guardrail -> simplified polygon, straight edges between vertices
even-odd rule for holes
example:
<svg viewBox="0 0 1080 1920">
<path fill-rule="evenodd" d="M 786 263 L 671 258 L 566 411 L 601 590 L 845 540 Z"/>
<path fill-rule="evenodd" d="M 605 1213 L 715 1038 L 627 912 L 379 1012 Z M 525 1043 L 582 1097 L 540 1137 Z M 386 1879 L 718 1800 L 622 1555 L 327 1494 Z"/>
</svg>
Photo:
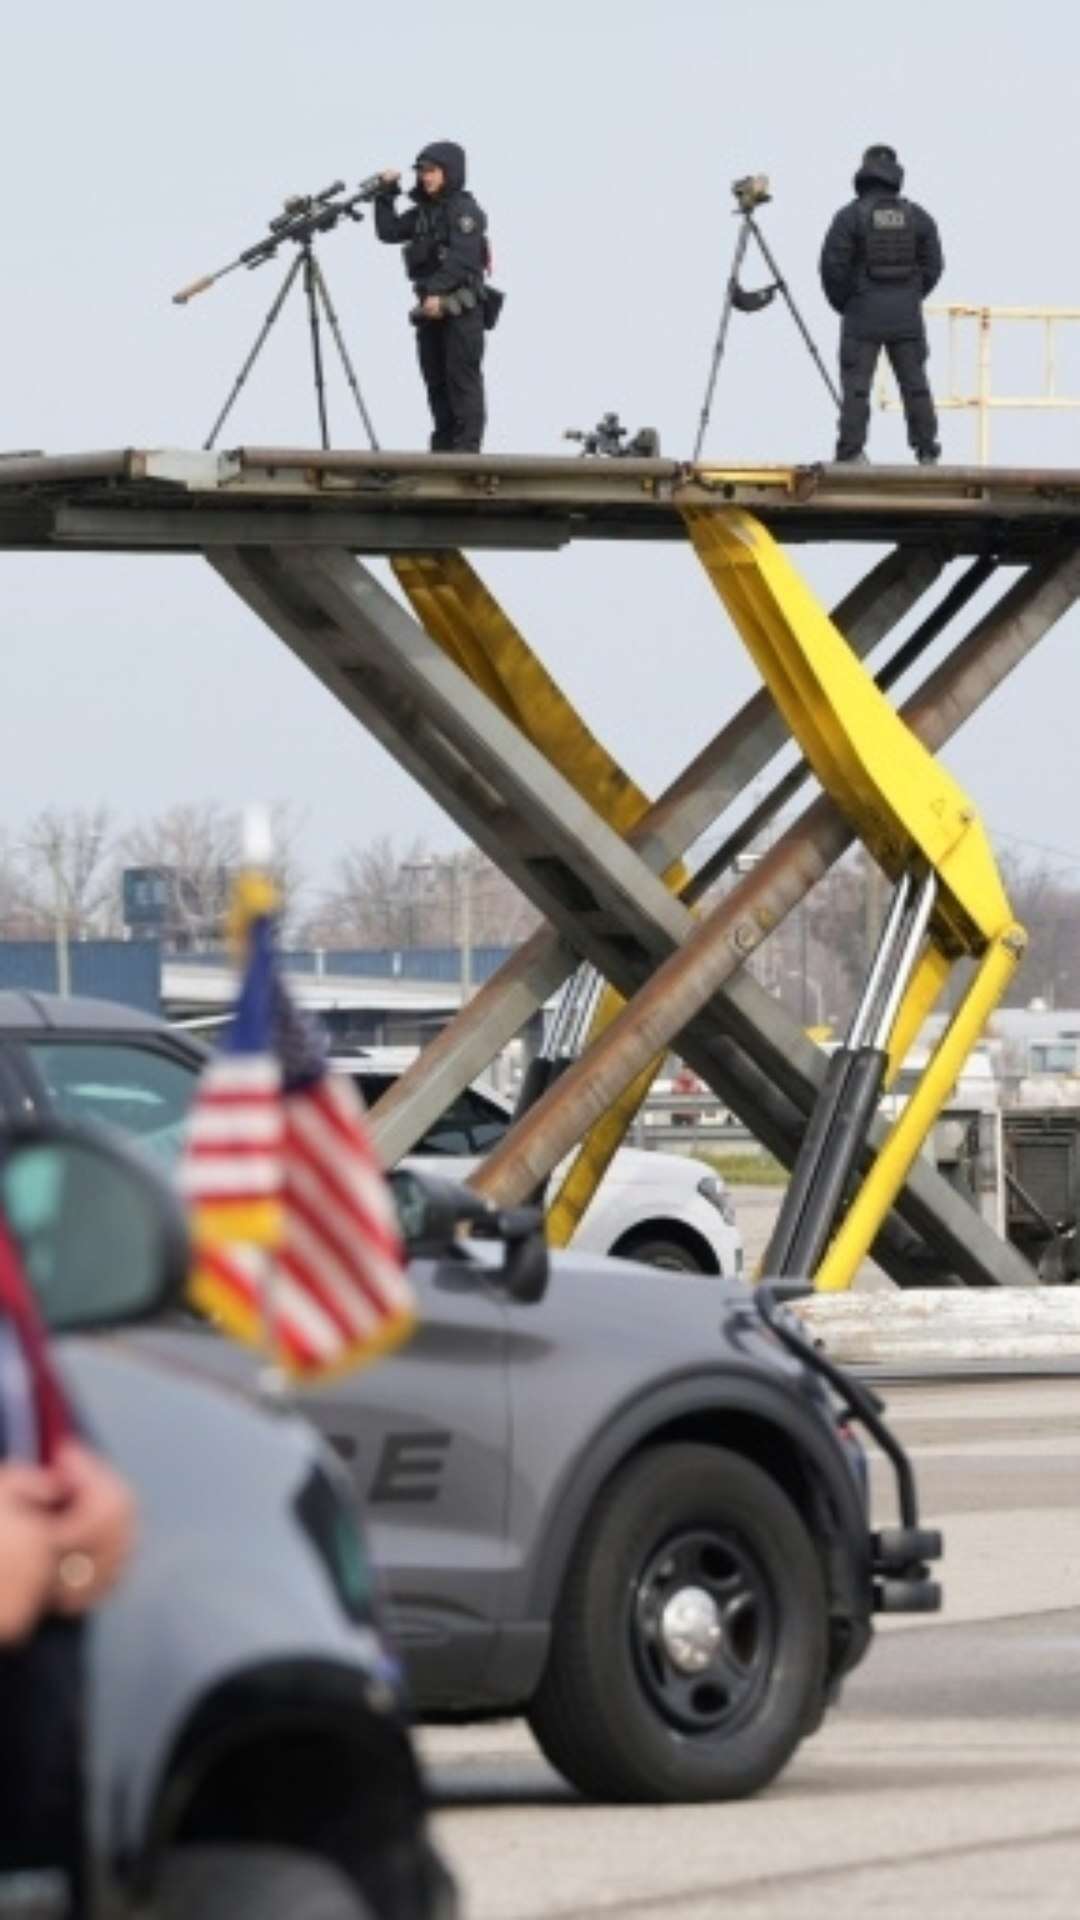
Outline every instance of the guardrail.
<svg viewBox="0 0 1080 1920">
<path fill-rule="evenodd" d="M 663 1150 L 681 1150 L 703 1144 L 753 1148 L 757 1145 L 750 1131 L 710 1094 L 694 1093 L 652 1095 L 635 1118 L 628 1143 L 640 1148 Z"/>
</svg>

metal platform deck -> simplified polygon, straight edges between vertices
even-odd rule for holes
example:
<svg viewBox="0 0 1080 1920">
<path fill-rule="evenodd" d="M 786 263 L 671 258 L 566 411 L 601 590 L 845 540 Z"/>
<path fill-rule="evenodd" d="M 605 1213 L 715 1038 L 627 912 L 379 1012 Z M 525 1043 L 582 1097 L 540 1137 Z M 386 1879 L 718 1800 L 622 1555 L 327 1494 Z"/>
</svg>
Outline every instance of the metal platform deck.
<svg viewBox="0 0 1080 1920">
<path fill-rule="evenodd" d="M 832 541 L 931 546 L 943 556 L 991 554 L 1006 564 L 1029 562 L 1080 534 L 1080 469 L 1006 469 L 937 467 L 686 465 L 663 459 L 581 458 L 500 454 L 464 455 L 252 447 L 219 453 L 126 449 L 76 455 L 0 455 L 0 545 L 15 548 L 204 550 L 209 547 L 268 542 L 340 546 L 359 553 L 459 549 L 554 550 L 576 540 L 686 541 L 682 507 L 728 503 L 750 509 L 783 543 Z"/>
<path fill-rule="evenodd" d="M 932 602 L 876 671 L 878 688 L 889 689 L 945 634 L 954 644 L 901 709 L 906 728 L 933 756 L 1080 599 L 1080 469 L 683 466 L 674 461 L 243 448 L 229 452 L 127 449 L 67 456 L 0 454 L 0 548 L 43 551 L 186 552 L 199 555 L 362 727 L 366 727 L 530 899 L 544 921 L 379 1103 L 372 1118 L 381 1151 L 396 1160 L 585 959 L 629 1005 L 487 1161 L 477 1181 L 502 1205 L 525 1197 L 586 1136 L 553 1211 L 553 1231 L 570 1232 L 642 1096 L 655 1060 L 671 1044 L 780 1158 L 793 1165 L 826 1071 L 825 1057 L 743 964 L 850 845 L 856 827 L 826 790 L 780 831 L 768 855 L 699 915 L 694 909 L 751 834 L 781 815 L 811 770 L 805 761 L 784 773 L 695 873 L 684 858 L 754 786 L 790 737 L 779 707 L 764 686 L 735 715 L 722 716 L 723 673 L 710 685 L 706 656 L 698 701 L 718 704 L 712 738 L 657 798 L 644 795 L 565 696 L 461 550 L 557 550 L 576 540 L 680 543 L 725 593 L 707 548 L 721 521 L 756 528 L 752 541 L 867 543 L 878 548 L 832 614 L 833 646 L 866 660 L 927 599 Z M 916 1161 L 874 1248 L 900 1284 L 922 1284 L 929 1253 L 941 1271 L 972 1285 L 1026 1285 L 1031 1270 L 927 1163 Z M 398 593 L 364 564 L 368 554 L 390 559 Z M 995 590 L 966 633 L 955 629 L 986 587 Z M 788 561 L 772 551 L 793 592 L 809 594 Z M 946 582 L 948 562 L 968 561 Z"/>
</svg>

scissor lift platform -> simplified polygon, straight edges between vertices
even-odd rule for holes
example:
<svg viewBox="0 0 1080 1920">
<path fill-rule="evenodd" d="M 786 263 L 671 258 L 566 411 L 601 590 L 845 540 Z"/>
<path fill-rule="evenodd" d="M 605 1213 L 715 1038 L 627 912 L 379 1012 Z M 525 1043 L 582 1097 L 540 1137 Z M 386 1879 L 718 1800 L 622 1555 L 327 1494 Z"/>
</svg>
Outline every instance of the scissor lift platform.
<svg viewBox="0 0 1080 1920">
<path fill-rule="evenodd" d="M 375 1109 L 375 1128 L 386 1157 L 397 1158 L 585 959 L 610 983 L 590 1046 L 480 1170 L 477 1184 L 504 1204 L 523 1196 L 584 1138 L 552 1213 L 553 1237 L 566 1240 L 645 1090 L 654 1061 L 672 1043 L 783 1160 L 793 1165 L 826 1070 L 825 1058 L 742 964 L 858 836 L 890 875 L 934 879 L 935 903 L 907 1009 L 887 1045 L 892 1058 L 960 955 L 971 957 L 984 984 L 916 1112 L 926 1122 L 976 1018 L 984 1019 L 1023 945 L 985 847 L 968 863 L 978 830 L 973 810 L 932 757 L 1080 595 L 1080 470 L 683 465 L 672 461 L 244 448 L 222 453 L 129 450 L 52 458 L 34 454 L 0 457 L 0 544 L 16 549 L 198 552 L 532 900 L 546 920 Z M 579 716 L 484 584 L 465 552 L 556 549 L 576 540 L 681 542 L 699 559 L 770 684 L 733 715 L 656 801 L 642 793 Z M 966 1284 L 1025 1284 L 1031 1271 L 921 1159 L 909 1165 L 917 1127 L 910 1120 L 903 1149 L 868 1150 L 867 1198 L 827 1264 L 828 1285 L 846 1284 L 853 1242 L 867 1243 L 901 1285 L 924 1281 L 927 1261 Z M 745 843 L 745 824 L 694 874 L 683 857 L 747 791 L 790 737 L 805 745 L 808 763 L 785 775 L 752 814 L 755 826 L 780 809 L 812 772 L 826 787 L 716 906 L 694 913 L 705 887 Z M 886 690 L 1005 568 L 1015 574 L 896 716 L 859 665 L 958 561 L 955 575 L 875 677 Z M 779 549 L 817 540 L 888 548 L 827 617 Z M 909 781 L 875 783 L 873 760 L 903 753 Z M 389 591 L 363 562 L 371 554 L 391 560 L 401 594 Z M 956 828 L 940 834 L 933 822 L 938 786 Z M 695 699 L 711 700 L 708 656 Z"/>
<path fill-rule="evenodd" d="M 550 549 L 578 540 L 686 540 L 681 508 L 727 503 L 749 510 L 783 543 L 827 541 L 931 546 L 947 557 L 993 552 L 1005 564 L 1031 559 L 1080 530 L 1080 470 L 834 466 L 685 465 L 672 460 L 513 455 L 454 455 L 244 446 L 226 453 L 128 449 L 53 457 L 37 454 L 0 455 L 0 544 L 16 547 L 67 546 L 189 550 L 256 537 L 340 543 L 359 553 L 462 548 Z"/>
</svg>

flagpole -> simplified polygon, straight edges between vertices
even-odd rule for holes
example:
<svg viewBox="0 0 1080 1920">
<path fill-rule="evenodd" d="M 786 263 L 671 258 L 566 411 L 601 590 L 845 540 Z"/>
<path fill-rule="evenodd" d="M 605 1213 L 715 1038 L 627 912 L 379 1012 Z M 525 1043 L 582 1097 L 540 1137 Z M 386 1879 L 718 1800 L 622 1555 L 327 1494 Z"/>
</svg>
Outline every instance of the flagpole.
<svg viewBox="0 0 1080 1920">
<path fill-rule="evenodd" d="M 279 1334 L 280 1316 L 279 1311 L 280 1273 L 275 1251 L 269 1247 L 262 1249 L 258 1264 L 258 1285 L 264 1361 L 259 1378 L 259 1389 L 268 1399 L 279 1401 L 286 1396 L 287 1376 L 281 1360 Z M 241 846 L 242 862 L 241 886 L 245 882 L 253 882 L 252 891 L 261 891 L 272 884 L 273 837 L 270 811 L 261 804 L 249 804 L 243 809 Z M 250 938 L 250 922 L 245 932 Z"/>
</svg>

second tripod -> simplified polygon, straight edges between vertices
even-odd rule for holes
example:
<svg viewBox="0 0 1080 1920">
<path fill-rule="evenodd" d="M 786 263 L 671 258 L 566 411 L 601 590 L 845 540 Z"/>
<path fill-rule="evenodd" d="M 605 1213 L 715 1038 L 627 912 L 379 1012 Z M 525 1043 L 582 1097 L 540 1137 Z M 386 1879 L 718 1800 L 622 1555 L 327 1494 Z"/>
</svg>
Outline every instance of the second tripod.
<svg viewBox="0 0 1080 1920">
<path fill-rule="evenodd" d="M 732 311 L 755 312 L 769 305 L 777 293 L 781 295 L 836 407 L 841 406 L 840 396 L 755 217 L 757 208 L 771 199 L 768 179 L 763 175 L 752 175 L 735 181 L 732 187 L 741 223 L 712 357 L 693 453 L 693 462 L 699 461 L 710 417 L 716 384 L 724 354 Z M 752 237 L 755 241 L 773 278 L 769 285 L 755 290 L 743 289 L 738 278 Z"/>
<path fill-rule="evenodd" d="M 302 242 L 262 326 L 204 443 L 204 449 L 212 449 L 297 279 L 301 276 L 308 318 L 314 381 L 321 442 L 324 449 L 330 446 L 320 314 L 320 309 L 328 325 L 371 448 L 377 450 L 379 445 L 341 329 L 337 315 L 311 239 Z"/>
</svg>

